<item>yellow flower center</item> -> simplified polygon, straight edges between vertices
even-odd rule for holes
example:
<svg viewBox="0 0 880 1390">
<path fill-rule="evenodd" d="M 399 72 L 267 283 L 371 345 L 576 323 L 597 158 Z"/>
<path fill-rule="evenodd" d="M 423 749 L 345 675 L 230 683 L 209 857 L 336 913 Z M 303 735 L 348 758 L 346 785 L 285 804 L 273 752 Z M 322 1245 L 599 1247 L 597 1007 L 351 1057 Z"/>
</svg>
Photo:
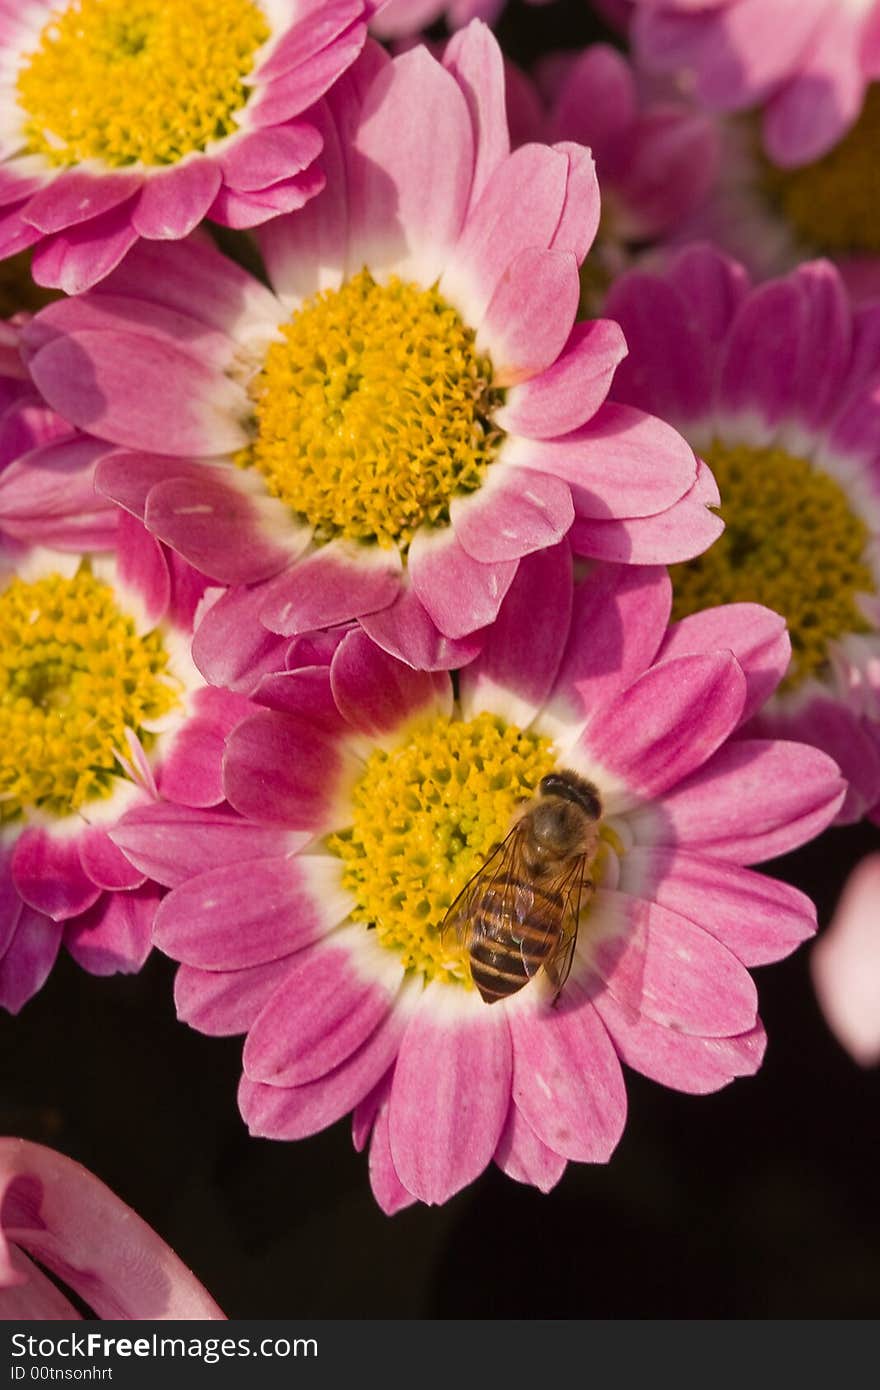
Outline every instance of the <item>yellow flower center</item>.
<svg viewBox="0 0 880 1390">
<path fill-rule="evenodd" d="M 339 289 L 325 291 L 304 304 L 282 329 L 282 340 L 271 344 L 262 369 L 249 388 L 255 407 L 255 439 L 236 461 L 262 473 L 269 491 L 313 527 L 319 544 L 337 537 L 405 548 L 420 524 L 447 524 L 452 497 L 478 489 L 497 448 L 501 433 L 492 425 L 492 414 L 504 397 L 493 385 L 490 361 L 476 352 L 474 333 L 436 291 L 394 279 L 379 286 L 365 268 Z"/>
<path fill-rule="evenodd" d="M 42 154 L 55 165 L 68 166 L 93 158 L 113 167 L 172 164 L 237 130 L 235 115 L 246 103 L 250 91 L 242 81 L 252 69 L 258 48 L 271 36 L 262 8 L 251 0 L 77 0 L 55 11 L 41 32 L 38 47 L 25 57 L 17 81 L 17 99 L 25 118 L 24 130 L 30 152 Z"/>
<path fill-rule="evenodd" d="M 125 729 L 133 730 L 149 747 L 148 723 L 162 717 L 178 703 L 182 687 L 168 672 L 168 658 L 157 631 L 138 637 L 133 619 L 119 609 L 111 587 L 83 567 L 71 579 L 54 574 L 29 583 L 15 577 L 0 596 L 0 823 L 16 820 L 32 808 L 53 816 L 65 816 L 91 801 L 109 796 L 120 770 L 115 753 L 126 750 Z"/>
<path fill-rule="evenodd" d="M 869 88 L 860 118 L 844 138 L 819 161 L 793 169 L 778 169 L 761 156 L 761 179 L 771 201 L 803 240 L 822 251 L 830 253 L 880 253 L 880 84 Z"/>
<path fill-rule="evenodd" d="M 447 909 L 490 852 L 508 834 L 516 807 L 531 796 L 540 781 L 556 765 L 548 741 L 485 712 L 469 722 L 437 717 L 411 729 L 397 748 L 373 751 L 354 790 L 352 827 L 329 838 L 328 848 L 344 860 L 343 882 L 358 902 L 352 918 L 375 930 L 378 941 L 399 956 L 409 971 L 472 987 L 465 955 L 440 942 L 439 930 Z"/>
<path fill-rule="evenodd" d="M 792 662 L 781 689 L 792 689 L 826 668 L 829 642 L 848 634 L 870 631 L 855 599 L 858 593 L 875 593 L 875 581 L 864 554 L 871 535 L 837 481 L 813 467 L 808 460 L 789 455 L 780 449 L 730 445 L 717 441 L 703 454 L 718 480 L 726 529 L 705 555 L 671 569 L 675 594 L 673 616 L 678 619 L 714 604 L 748 601 L 762 603 L 786 617 L 792 642 Z"/>
</svg>

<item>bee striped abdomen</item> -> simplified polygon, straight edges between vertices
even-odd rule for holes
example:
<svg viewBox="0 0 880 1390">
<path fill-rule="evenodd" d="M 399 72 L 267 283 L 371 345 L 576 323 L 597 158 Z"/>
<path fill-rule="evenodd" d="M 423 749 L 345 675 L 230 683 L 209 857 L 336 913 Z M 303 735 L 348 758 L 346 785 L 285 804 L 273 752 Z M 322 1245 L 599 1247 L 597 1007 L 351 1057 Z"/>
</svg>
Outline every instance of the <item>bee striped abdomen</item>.
<svg viewBox="0 0 880 1390">
<path fill-rule="evenodd" d="M 470 962 L 472 978 L 482 998 L 490 1003 L 514 994 L 526 984 L 556 947 L 560 938 L 563 902 L 562 895 L 553 889 L 545 889 L 538 883 L 505 876 L 485 892 L 475 906 L 473 934 L 470 947 Z M 528 910 L 513 920 L 508 904 L 513 901 L 528 905 Z"/>
</svg>

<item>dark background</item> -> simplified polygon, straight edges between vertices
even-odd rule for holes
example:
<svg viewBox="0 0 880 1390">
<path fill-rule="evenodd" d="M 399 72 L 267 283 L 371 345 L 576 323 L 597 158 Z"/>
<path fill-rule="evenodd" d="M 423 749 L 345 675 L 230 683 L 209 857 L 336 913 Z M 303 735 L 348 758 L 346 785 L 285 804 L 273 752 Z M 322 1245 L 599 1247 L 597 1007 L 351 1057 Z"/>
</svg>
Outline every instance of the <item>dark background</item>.
<svg viewBox="0 0 880 1390">
<path fill-rule="evenodd" d="M 149 1221 L 193 1269 L 230 1317 L 645 1317 L 877 1317 L 880 1310 L 880 1071 L 860 1072 L 828 1034 L 811 990 L 807 947 L 785 962 L 756 972 L 770 1043 L 762 1072 L 710 1097 L 683 1097 L 628 1072 L 630 1111 L 624 1138 L 608 1167 L 572 1166 L 549 1197 L 514 1183 L 493 1168 L 442 1209 L 413 1208 L 389 1220 L 378 1210 L 370 1193 L 365 1156 L 353 1153 L 347 1121 L 310 1140 L 289 1144 L 249 1139 L 236 1110 L 241 1041 L 204 1038 L 175 1021 L 172 999 L 173 966 L 157 954 L 137 978 L 93 979 L 64 956 L 41 993 L 16 1019 L 0 1016 L 0 1131 L 48 1143 L 87 1165 Z M 813 895 L 824 927 L 850 867 L 880 842 L 874 826 L 835 830 L 768 869 Z M 581 0 L 541 9 L 512 4 L 500 27 L 506 49 L 524 65 L 554 45 L 583 43 L 602 32 Z"/>
</svg>

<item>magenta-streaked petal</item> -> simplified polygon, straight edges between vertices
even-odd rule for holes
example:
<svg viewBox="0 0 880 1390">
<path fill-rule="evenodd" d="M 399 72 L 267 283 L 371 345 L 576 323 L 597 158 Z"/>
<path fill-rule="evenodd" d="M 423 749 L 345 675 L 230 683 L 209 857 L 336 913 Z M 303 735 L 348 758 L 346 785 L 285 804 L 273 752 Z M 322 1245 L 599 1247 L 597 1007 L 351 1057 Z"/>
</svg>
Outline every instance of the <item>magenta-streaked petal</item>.
<svg viewBox="0 0 880 1390">
<path fill-rule="evenodd" d="M 508 433 L 535 439 L 549 439 L 575 430 L 594 415 L 607 397 L 615 371 L 627 352 L 627 345 L 619 325 L 611 320 L 593 320 L 575 324 L 563 350 L 555 361 L 544 372 L 512 388 L 508 393 L 506 403 L 495 415 L 496 423 Z"/>
<path fill-rule="evenodd" d="M 13 937 L 0 961 L 0 1005 L 15 1015 L 42 988 L 56 960 L 64 932 L 64 925 L 25 905 L 18 917 Z"/>
<path fill-rule="evenodd" d="M 202 477 L 178 477 L 156 484 L 148 495 L 144 521 L 150 530 L 202 572 L 226 584 L 253 583 L 275 574 L 309 543 L 309 528 L 299 527 L 276 500 L 243 483 L 231 469 L 222 478 L 217 470 L 203 470 Z"/>
<path fill-rule="evenodd" d="M 214 159 L 195 157 L 160 171 L 153 171 L 146 180 L 132 214 L 132 224 L 140 236 L 153 240 L 177 240 L 188 236 L 206 216 L 218 193 L 222 178 L 220 167 Z"/>
<path fill-rule="evenodd" d="M 265 585 L 253 588 L 235 587 L 222 594 L 198 620 L 192 644 L 193 660 L 206 679 L 213 684 L 248 694 L 252 693 L 265 674 L 284 670 L 284 654 L 289 642 L 261 626 L 259 616 L 266 594 Z"/>
<path fill-rule="evenodd" d="M 154 925 L 154 941 L 164 952 L 180 962 L 209 970 L 234 970 L 281 959 L 320 938 L 345 916 L 349 906 L 346 896 L 334 889 L 323 898 L 320 890 L 328 876 L 315 871 L 315 856 L 307 869 L 301 857 L 271 858 L 235 863 L 205 872 L 173 889 L 160 906 Z"/>
<path fill-rule="evenodd" d="M 519 253 L 508 265 L 496 285 L 480 326 L 477 347 L 490 353 L 493 366 L 493 380 L 497 385 L 508 387 L 543 373 L 555 363 L 565 347 L 574 323 L 580 292 L 577 261 L 570 251 L 528 248 Z"/>
<path fill-rule="evenodd" d="M 29 199 L 22 213 L 23 218 L 45 235 L 60 232 L 98 217 L 128 200 L 139 191 L 144 181 L 144 174 L 119 172 L 97 176 L 77 167 L 73 167 L 60 171 L 38 192 Z"/>
<path fill-rule="evenodd" d="M 85 830 L 77 839 L 80 862 L 86 874 L 98 886 L 107 891 L 132 889 L 140 886 L 144 881 L 146 875 L 135 868 L 116 845 L 105 828 L 96 826 Z"/>
<path fill-rule="evenodd" d="M 557 1008 L 523 1008 L 509 1011 L 514 1056 L 513 1101 L 541 1142 L 560 1157 L 587 1162 L 608 1162 L 622 1134 L 626 1116 L 626 1093 L 620 1063 L 600 1017 L 575 981 L 570 979 Z"/>
<path fill-rule="evenodd" d="M 754 1074 L 760 1068 L 766 1045 L 766 1034 L 759 1020 L 749 1031 L 737 1036 L 702 1038 L 665 1027 L 644 1016 L 636 1018 L 607 992 L 597 997 L 595 1006 L 607 1028 L 623 1061 L 635 1070 L 670 1088 L 690 1094 L 707 1094 L 717 1091 L 738 1077 Z"/>
<path fill-rule="evenodd" d="M 602 891 L 596 903 L 620 915 L 621 933 L 603 940 L 591 951 L 591 964 L 614 996 L 636 1019 L 643 1014 L 662 1025 L 702 1037 L 731 1036 L 748 1031 L 756 1024 L 757 996 L 754 983 L 741 961 L 718 940 L 691 921 L 659 905 L 623 893 Z"/>
<path fill-rule="evenodd" d="M 479 198 L 490 175 L 510 153 L 510 142 L 505 107 L 505 70 L 500 46 L 484 25 L 472 25 L 452 36 L 444 51 L 443 65 L 454 77 L 464 95 L 468 108 L 475 141 L 474 164 L 469 206 L 473 207 Z"/>
<path fill-rule="evenodd" d="M 415 1203 L 417 1198 L 405 1188 L 398 1175 L 394 1163 L 391 1149 L 389 1123 L 389 1108 L 387 1102 L 380 1109 L 373 1128 L 369 1153 L 368 1167 L 371 1189 L 380 1208 L 386 1215 L 391 1216 Z"/>
<path fill-rule="evenodd" d="M 163 753 L 156 775 L 160 795 L 166 800 L 194 808 L 204 808 L 218 805 L 224 798 L 222 778 L 222 761 L 226 737 L 239 722 L 253 712 L 253 707 L 247 697 L 220 689 L 204 688 L 195 692 L 191 698 L 190 716 L 175 733 Z"/>
<path fill-rule="evenodd" d="M 759 713 L 749 726 L 749 733 L 759 737 L 778 738 L 812 744 L 834 759 L 848 785 L 847 795 L 837 814 L 837 823 L 853 823 L 861 819 L 880 799 L 880 741 L 875 728 L 823 687 L 818 687 L 791 708 L 779 707 Z"/>
<path fill-rule="evenodd" d="M 322 1130 L 351 1110 L 368 1094 L 387 1071 L 395 1057 L 408 1019 L 408 1009 L 396 1006 L 386 1014 L 383 1020 L 360 1047 L 339 1066 L 316 1081 L 297 1087 L 270 1086 L 243 1076 L 239 1091 L 239 1105 L 250 1132 L 253 1136 L 283 1139 L 303 1138 Z"/>
<path fill-rule="evenodd" d="M 750 289 L 749 274 L 744 266 L 708 243 L 698 243 L 685 247 L 675 258 L 668 270 L 669 278 L 685 301 L 688 320 L 699 328 L 714 348 L 725 340 L 737 311 Z"/>
<path fill-rule="evenodd" d="M 880 952 L 878 945 L 880 930 L 880 855 L 875 853 L 862 860 L 850 876 L 835 910 L 832 922 L 820 938 L 811 955 L 811 970 L 818 1000 L 831 1030 L 854 1059 L 863 1066 L 873 1066 L 880 1058 Z"/>
<path fill-rule="evenodd" d="M 243 1050 L 244 1073 L 253 1080 L 280 1087 L 299 1086 L 315 1081 L 339 1066 L 361 1047 L 390 1012 L 404 976 L 403 964 L 394 954 L 375 943 L 361 924 L 342 929 L 317 947 L 300 952 L 284 980 L 253 1023 Z"/>
<path fill-rule="evenodd" d="M 139 237 L 132 223 L 133 202 L 123 204 L 83 224 L 45 239 L 35 250 L 32 262 L 32 275 L 38 284 L 59 289 L 69 295 L 81 294 L 92 287 L 117 267 Z"/>
<path fill-rule="evenodd" d="M 559 1182 L 567 1165 L 567 1160 L 542 1142 L 515 1104 L 511 1102 L 507 1120 L 494 1155 L 496 1163 L 505 1174 L 516 1181 L 537 1187 L 542 1192 L 547 1193 Z"/>
<path fill-rule="evenodd" d="M 400 1044 L 389 1105 L 389 1133 L 394 1167 L 406 1189 L 426 1204 L 442 1203 L 477 1178 L 490 1162 L 503 1129 L 509 1107 L 512 1067 L 511 1040 L 505 1011 L 487 1009 L 470 996 L 466 1002 L 439 981 L 428 986 Z"/>
<path fill-rule="evenodd" d="M 574 553 L 609 562 L 641 565 L 670 564 L 690 559 L 706 550 L 723 531 L 724 522 L 711 508 L 718 507 L 720 499 L 713 475 L 703 462 L 698 459 L 696 481 L 687 493 L 670 507 L 654 516 L 628 518 L 618 521 L 607 521 L 577 516 L 569 533 Z"/>
<path fill-rule="evenodd" d="M 667 571 L 655 567 L 633 568 L 609 565 L 598 568 L 575 589 L 568 640 L 551 694 L 551 704 L 563 719 L 582 724 L 589 715 L 608 708 L 617 695 L 650 667 L 665 634 L 673 597 Z"/>
<path fill-rule="evenodd" d="M 339 740 L 326 734 L 306 720 L 266 710 L 253 715 L 237 726 L 228 739 L 224 772 L 224 785 L 227 799 L 242 814 L 259 823 L 283 825 L 295 830 L 320 830 L 334 809 L 341 788 L 352 773 L 350 760 Z"/>
<path fill-rule="evenodd" d="M 710 932 L 747 966 L 767 964 L 785 957 L 816 931 L 816 910 L 810 899 L 796 888 L 755 871 L 670 848 L 634 848 L 622 859 L 620 888 L 643 898 L 649 898 Z"/>
<path fill-rule="evenodd" d="M 95 492 L 95 466 L 107 450 L 106 444 L 77 436 L 53 441 L 18 457 L 0 472 L 0 527 L 6 534 L 29 543 L 64 549 L 114 549 L 117 519 L 114 507 Z"/>
<path fill-rule="evenodd" d="M 834 819 L 847 791 L 835 762 L 816 749 L 786 741 L 736 739 L 721 749 L 701 768 L 664 797 L 660 807 L 647 807 L 628 818 L 639 840 L 646 843 L 680 844 L 725 861 L 752 863 L 776 857 L 814 837 Z"/>
<path fill-rule="evenodd" d="M 253 694 L 254 702 L 275 711 L 305 719 L 325 736 L 337 737 L 352 732 L 334 699 L 327 663 L 265 675 L 261 678 Z M 353 629 L 340 630 L 340 641 Z"/>
<path fill-rule="evenodd" d="M 30 365 L 35 382 L 49 403 L 74 425 L 118 444 L 174 455 L 217 455 L 243 448 L 248 440 L 240 422 L 248 412 L 243 392 L 212 367 L 204 364 L 191 352 L 172 343 L 134 332 L 85 330 L 72 337 L 55 337 L 36 353 Z M 164 410 L 156 411 L 156 400 L 164 401 Z"/>
<path fill-rule="evenodd" d="M 199 1282 L 174 1253 L 138 1215 L 87 1169 L 60 1153 L 21 1139 L 4 1139 L 0 1141 L 0 1189 L 4 1235 L 79 1296 L 99 1320 L 222 1320 L 224 1315 Z"/>
<path fill-rule="evenodd" d="M 159 885 L 147 883 L 130 891 L 105 893 L 91 909 L 65 926 L 64 944 L 77 963 L 92 974 L 102 976 L 118 973 L 134 973 L 141 969 L 152 948 L 152 927 L 162 893 Z"/>
<path fill-rule="evenodd" d="M 58 921 L 63 921 L 88 909 L 97 899 L 101 890 L 87 875 L 81 865 L 78 850 L 78 836 L 54 837 L 41 828 L 29 827 L 17 840 L 13 856 L 12 870 L 15 885 L 23 900 L 38 912 Z"/>
<path fill-rule="evenodd" d="M 246 1032 L 284 978 L 290 957 L 232 971 L 208 971 L 182 964 L 175 975 L 174 997 L 178 1020 L 209 1036 L 232 1036 Z"/>
<path fill-rule="evenodd" d="M 785 619 L 775 612 L 758 604 L 738 603 L 724 605 L 693 614 L 671 626 L 661 649 L 660 659 L 665 660 L 686 655 L 725 650 L 732 651 L 746 676 L 747 696 L 741 719 L 743 723 L 757 712 L 776 688 L 788 669 L 791 650 Z"/>
<path fill-rule="evenodd" d="M 331 686 L 335 702 L 344 719 L 354 728 L 371 739 L 383 738 L 417 715 L 432 710 L 449 715 L 452 710 L 452 684 L 445 672 L 419 672 L 388 655 L 361 630 L 355 629 L 342 640 L 333 658 L 330 669 Z"/>
<path fill-rule="evenodd" d="M 745 700 L 747 682 L 733 654 L 719 653 L 681 657 L 652 666 L 610 704 L 598 710 L 589 720 L 579 746 L 620 786 L 608 791 L 607 798 L 617 811 L 654 796 L 659 796 L 706 762 L 739 724 Z"/>
<path fill-rule="evenodd" d="M 390 654 L 420 670 L 452 670 L 465 666 L 480 650 L 481 634 L 477 632 L 453 640 L 440 631 L 407 581 L 400 590 L 394 602 L 387 607 L 371 614 L 362 615 L 358 622 L 371 639 Z"/>
<path fill-rule="evenodd" d="M 421 529 L 414 535 L 409 552 L 409 572 L 413 590 L 440 631 L 451 638 L 463 637 L 493 621 L 516 573 L 517 560 L 482 564 L 472 558 L 461 545 L 451 527 L 435 531 Z"/>
<path fill-rule="evenodd" d="M 162 802 L 138 806 L 127 812 L 110 833 L 113 842 L 140 871 L 167 887 L 175 887 L 198 874 L 233 863 L 239 864 L 251 859 L 280 858 L 301 848 L 309 837 L 282 829 L 257 825 L 243 819 L 227 806 L 197 810 Z"/>
<path fill-rule="evenodd" d="M 469 720 L 485 709 L 501 715 L 507 722 L 521 728 L 528 727 L 554 687 L 570 627 L 573 594 L 571 554 L 567 544 L 561 544 L 524 559 L 496 619 L 486 635 L 483 650 L 474 662 L 459 673 L 459 691 L 463 717 Z M 536 612 L 543 616 L 539 625 L 531 620 Z"/>
<path fill-rule="evenodd" d="M 472 559 L 486 564 L 514 560 L 556 544 L 566 535 L 575 517 L 570 486 L 559 478 L 521 468 L 506 468 L 500 459 L 488 472 L 478 492 L 454 498 L 450 507 L 450 521 L 456 537 Z"/>
<path fill-rule="evenodd" d="M 336 539 L 306 555 L 272 585 L 260 610 L 260 621 L 273 633 L 289 636 L 331 626 L 383 608 L 393 601 L 400 587 L 403 566 L 397 548 L 388 549 Z"/>
<path fill-rule="evenodd" d="M 658 419 L 630 407 L 610 402 L 602 406 L 590 422 L 567 435 L 550 440 L 511 439 L 504 456 L 510 463 L 559 476 L 571 484 L 577 516 L 600 519 L 653 516 L 674 505 L 688 493 L 696 478 L 698 464 L 689 444 L 675 431 Z"/>
<path fill-rule="evenodd" d="M 463 224 L 470 192 L 474 161 L 473 137 L 467 103 L 456 81 L 422 45 L 397 58 L 377 74 L 367 93 L 352 151 L 349 184 L 351 207 L 349 264 L 377 269 L 389 268 L 409 279 L 415 275 L 421 283 L 430 284 L 440 275 Z M 443 159 L 427 162 L 423 154 L 440 129 L 443 133 Z"/>
</svg>

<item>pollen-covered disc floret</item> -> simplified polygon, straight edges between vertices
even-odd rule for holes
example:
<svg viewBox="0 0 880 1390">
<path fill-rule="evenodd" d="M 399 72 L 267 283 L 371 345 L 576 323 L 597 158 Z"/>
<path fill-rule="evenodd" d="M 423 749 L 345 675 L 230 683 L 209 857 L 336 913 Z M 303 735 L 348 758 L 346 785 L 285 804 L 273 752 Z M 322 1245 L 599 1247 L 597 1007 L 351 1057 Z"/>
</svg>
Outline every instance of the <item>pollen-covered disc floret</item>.
<svg viewBox="0 0 880 1390">
<path fill-rule="evenodd" d="M 491 422 L 504 394 L 492 385 L 492 363 L 475 349 L 475 334 L 434 288 L 425 289 L 395 277 L 379 285 L 365 268 L 340 288 L 325 291 L 300 307 L 269 350 L 262 370 L 250 386 L 255 406 L 255 440 L 237 461 L 262 473 L 269 490 L 314 528 L 318 542 L 340 537 L 405 548 L 420 525 L 446 524 L 452 497 L 478 489 L 502 434 Z"/>
<path fill-rule="evenodd" d="M 864 552 L 871 536 L 836 479 L 777 447 L 759 448 L 715 442 L 704 454 L 719 484 L 726 530 L 707 553 L 672 570 L 674 585 L 674 616 L 680 618 L 715 604 L 741 601 L 758 602 L 786 616 L 792 643 L 792 663 L 781 689 L 794 689 L 809 677 L 820 674 L 828 661 L 828 644 L 846 635 L 870 630 L 856 603 L 858 593 L 875 593 L 875 581 Z"/>
<path fill-rule="evenodd" d="M 802 240 L 829 253 L 880 253 L 880 164 L 877 153 L 880 142 L 880 84 L 869 89 L 860 118 L 839 143 L 819 160 L 793 168 L 779 168 L 760 155 L 761 182 L 770 201 Z"/>
<path fill-rule="evenodd" d="M 87 0 L 74 0 L 54 13 L 40 35 L 38 46 L 24 58 L 15 89 L 30 153 L 40 153 L 54 165 L 65 166 L 92 159 L 114 167 L 171 164 L 236 131 L 235 117 L 247 101 L 246 75 L 252 70 L 257 51 L 271 34 L 264 12 L 251 0 Z"/>
<path fill-rule="evenodd" d="M 121 610 L 111 588 L 84 564 L 71 579 L 55 573 L 30 582 L 14 577 L 0 598 L 0 825 L 36 809 L 43 815 L 62 817 L 110 793 L 119 767 L 116 753 L 127 748 L 126 730 L 131 730 L 149 747 L 149 727 L 175 707 L 182 692 L 168 671 L 168 658 L 157 630 L 139 637 L 133 618 Z"/>
<path fill-rule="evenodd" d="M 464 957 L 440 942 L 439 929 L 447 909 L 490 852 L 507 835 L 518 807 L 531 796 L 542 779 L 556 764 L 548 740 L 504 722 L 493 714 L 483 713 L 466 722 L 437 717 L 410 731 L 404 742 L 390 751 L 374 750 L 354 790 L 352 827 L 331 837 L 327 846 L 345 861 L 344 884 L 358 901 L 351 918 L 375 929 L 377 940 L 400 956 L 406 968 L 427 978 L 471 984 Z"/>
</svg>

